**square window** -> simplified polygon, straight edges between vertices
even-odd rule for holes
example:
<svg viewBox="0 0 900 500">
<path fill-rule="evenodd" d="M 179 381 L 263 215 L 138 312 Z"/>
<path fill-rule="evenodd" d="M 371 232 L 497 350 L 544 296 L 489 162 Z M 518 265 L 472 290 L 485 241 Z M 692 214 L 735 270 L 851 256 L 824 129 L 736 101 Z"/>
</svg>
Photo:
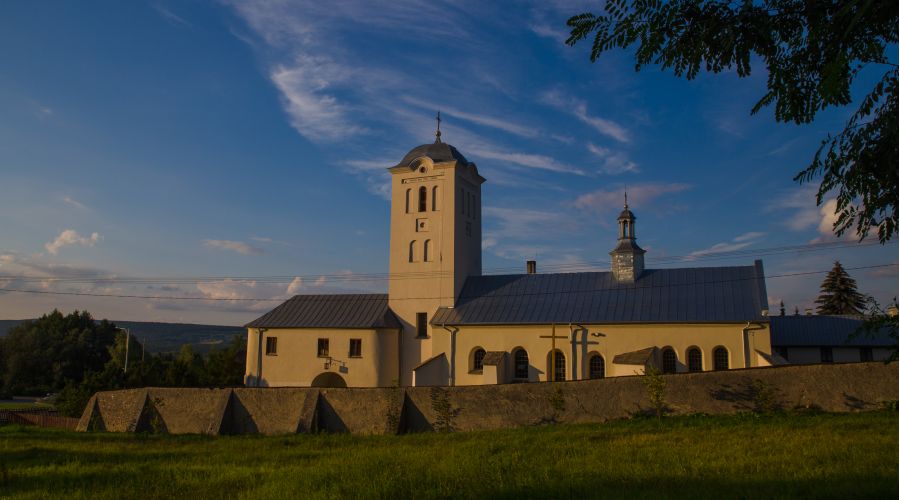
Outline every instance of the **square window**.
<svg viewBox="0 0 900 500">
<path fill-rule="evenodd" d="M 860 348 L 860 361 L 864 362 L 868 362 L 873 361 L 873 353 L 872 348 L 868 347 Z"/>
<path fill-rule="evenodd" d="M 821 363 L 833 363 L 833 355 L 832 348 L 828 347 L 824 347 L 820 349 L 821 359 Z"/>
<path fill-rule="evenodd" d="M 329 339 L 325 338 L 318 339 L 318 343 L 317 356 L 320 357 L 329 357 Z"/>
<path fill-rule="evenodd" d="M 361 339 L 350 339 L 349 350 L 349 357 L 361 357 Z"/>
<path fill-rule="evenodd" d="M 277 337 L 266 337 L 266 355 L 277 355 Z"/>
<path fill-rule="evenodd" d="M 417 337 L 423 338 L 427 337 L 427 313 L 421 312 L 416 314 L 416 319 Z"/>
</svg>

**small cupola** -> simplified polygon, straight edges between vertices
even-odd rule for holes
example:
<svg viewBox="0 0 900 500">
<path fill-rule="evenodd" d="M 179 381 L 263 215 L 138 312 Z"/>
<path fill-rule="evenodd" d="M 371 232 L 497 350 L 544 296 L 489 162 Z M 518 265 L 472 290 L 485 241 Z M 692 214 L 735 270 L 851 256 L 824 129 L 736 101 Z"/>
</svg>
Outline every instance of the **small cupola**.
<svg viewBox="0 0 900 500">
<path fill-rule="evenodd" d="M 644 269 L 644 257 L 645 251 L 636 244 L 635 225 L 636 217 L 629 209 L 626 192 L 624 207 L 617 219 L 618 223 L 617 246 L 610 252 L 611 260 L 611 270 L 616 280 L 621 283 L 633 283 L 639 278 Z"/>
</svg>

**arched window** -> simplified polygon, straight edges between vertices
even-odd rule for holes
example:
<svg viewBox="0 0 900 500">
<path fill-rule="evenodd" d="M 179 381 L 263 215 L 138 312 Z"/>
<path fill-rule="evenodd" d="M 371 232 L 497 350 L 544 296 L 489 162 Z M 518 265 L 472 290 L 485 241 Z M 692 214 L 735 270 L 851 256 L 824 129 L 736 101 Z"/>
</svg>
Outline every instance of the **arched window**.
<svg viewBox="0 0 900 500">
<path fill-rule="evenodd" d="M 416 244 L 416 240 L 412 240 L 409 245 L 409 262 L 415 262 L 416 260 L 416 254 L 415 250 Z"/>
<path fill-rule="evenodd" d="M 548 353 L 548 373 L 552 374 L 551 381 L 565 381 L 566 377 L 565 356 L 561 351 L 558 350 Z"/>
<path fill-rule="evenodd" d="M 483 361 L 486 353 L 483 348 L 478 347 L 473 351 L 472 362 L 472 371 L 483 371 Z"/>
<path fill-rule="evenodd" d="M 699 372 L 703 371 L 702 360 L 702 353 L 700 349 L 696 347 L 691 347 L 687 352 L 688 368 L 690 372 Z"/>
<path fill-rule="evenodd" d="M 662 350 L 662 373 L 676 373 L 677 357 L 675 351 L 671 348 L 668 347 Z"/>
<path fill-rule="evenodd" d="M 425 240 L 424 244 L 423 261 L 429 262 L 433 260 L 432 249 L 432 243 L 430 239 Z"/>
<path fill-rule="evenodd" d="M 406 192 L 405 205 L 405 209 L 406 213 L 410 213 L 411 207 L 411 199 L 412 195 L 411 193 L 411 189 L 407 189 Z"/>
<path fill-rule="evenodd" d="M 605 362 L 602 356 L 598 354 L 594 354 L 590 359 L 589 364 L 589 379 L 599 379 L 605 377 Z"/>
<path fill-rule="evenodd" d="M 436 211 L 439 210 L 438 199 L 438 186 L 434 186 L 432 189 L 432 211 Z"/>
<path fill-rule="evenodd" d="M 421 212 L 427 212 L 427 188 L 423 186 L 419 188 L 418 211 Z"/>
<path fill-rule="evenodd" d="M 527 352 L 525 349 L 517 349 L 514 354 L 514 378 L 523 380 L 527 380 L 529 377 L 529 360 Z"/>
<path fill-rule="evenodd" d="M 728 352 L 725 348 L 720 346 L 716 348 L 713 353 L 714 359 L 714 370 L 725 370 L 729 369 L 729 356 Z"/>
</svg>

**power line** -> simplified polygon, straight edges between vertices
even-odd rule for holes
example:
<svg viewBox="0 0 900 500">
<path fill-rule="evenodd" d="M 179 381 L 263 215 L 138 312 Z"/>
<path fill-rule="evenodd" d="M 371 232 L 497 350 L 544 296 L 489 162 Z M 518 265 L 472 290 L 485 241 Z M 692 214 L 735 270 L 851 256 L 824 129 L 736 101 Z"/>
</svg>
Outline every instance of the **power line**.
<svg viewBox="0 0 900 500">
<path fill-rule="evenodd" d="M 118 298 L 130 298 L 156 300 L 174 300 L 242 302 L 261 302 L 274 301 L 283 302 L 288 299 L 280 298 L 216 298 L 138 295 L 114 294 L 105 294 L 86 292 L 58 292 L 43 290 L 29 290 L 5 288 L 0 288 L 0 292 L 28 293 L 33 294 L 79 296 Z M 753 280 L 760 279 L 756 276 L 753 277 L 671 284 L 637 286 L 636 289 L 669 288 L 679 286 L 695 286 Z M 514 293 L 508 294 L 492 294 L 490 297 L 548 295 L 617 290 L 621 288 L 598 288 L 545 292 Z M 781 274 L 764 276 L 763 279 L 770 279 L 828 273 L 830 270 L 824 270 Z M 895 263 L 845 268 L 845 270 L 858 270 L 899 266 Z M 414 297 L 393 300 L 439 300 L 447 297 Z M 381 299 L 369 298 L 360 300 L 383 300 Z"/>
<path fill-rule="evenodd" d="M 97 277 L 75 276 L 42 277 L 28 276 L 0 275 L 0 280 L 13 280 L 25 282 L 43 282 L 81 284 L 191 284 L 226 281 L 268 283 L 272 284 L 289 283 L 298 278 L 304 281 L 316 281 L 324 279 L 329 282 L 372 282 L 435 278 L 449 276 L 451 272 L 431 271 L 420 271 L 403 273 L 348 273 L 309 275 L 237 276 L 125 277 Z M 665 264 L 711 260 L 721 260 L 747 256 L 754 257 L 794 252 L 830 250 L 845 248 L 856 248 L 877 245 L 878 241 L 859 243 L 839 242 L 820 243 L 719 252 L 712 254 L 672 256 L 647 259 L 649 263 Z M 567 264 L 553 264 L 542 266 L 543 270 L 567 272 L 596 270 L 598 266 L 609 266 L 610 261 L 604 260 Z M 483 270 L 483 275 L 504 274 L 510 271 L 519 271 L 520 267 L 498 267 Z"/>
</svg>

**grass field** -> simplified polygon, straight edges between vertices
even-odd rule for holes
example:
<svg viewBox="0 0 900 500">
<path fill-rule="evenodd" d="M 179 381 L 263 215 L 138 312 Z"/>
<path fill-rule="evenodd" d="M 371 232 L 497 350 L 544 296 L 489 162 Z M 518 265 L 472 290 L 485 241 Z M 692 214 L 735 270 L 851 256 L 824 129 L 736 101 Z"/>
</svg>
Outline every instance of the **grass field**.
<svg viewBox="0 0 900 500">
<path fill-rule="evenodd" d="M 427 433 L 398 436 L 296 435 L 277 437 L 247 436 L 219 437 L 78 433 L 12 426 L 0 427 L 0 497 L 25 498 L 317 498 L 370 497 L 381 498 L 520 498 L 587 497 L 690 498 L 851 497 L 898 498 L 898 416 L 893 410 L 852 414 L 700 416 L 634 420 L 595 425 L 559 425 L 499 431 L 444 434 Z"/>
<path fill-rule="evenodd" d="M 55 407 L 51 404 L 47 403 L 42 403 L 34 402 L 36 403 L 24 402 L 0 402 L 0 410 L 10 410 L 33 409 L 52 409 Z"/>
</svg>

